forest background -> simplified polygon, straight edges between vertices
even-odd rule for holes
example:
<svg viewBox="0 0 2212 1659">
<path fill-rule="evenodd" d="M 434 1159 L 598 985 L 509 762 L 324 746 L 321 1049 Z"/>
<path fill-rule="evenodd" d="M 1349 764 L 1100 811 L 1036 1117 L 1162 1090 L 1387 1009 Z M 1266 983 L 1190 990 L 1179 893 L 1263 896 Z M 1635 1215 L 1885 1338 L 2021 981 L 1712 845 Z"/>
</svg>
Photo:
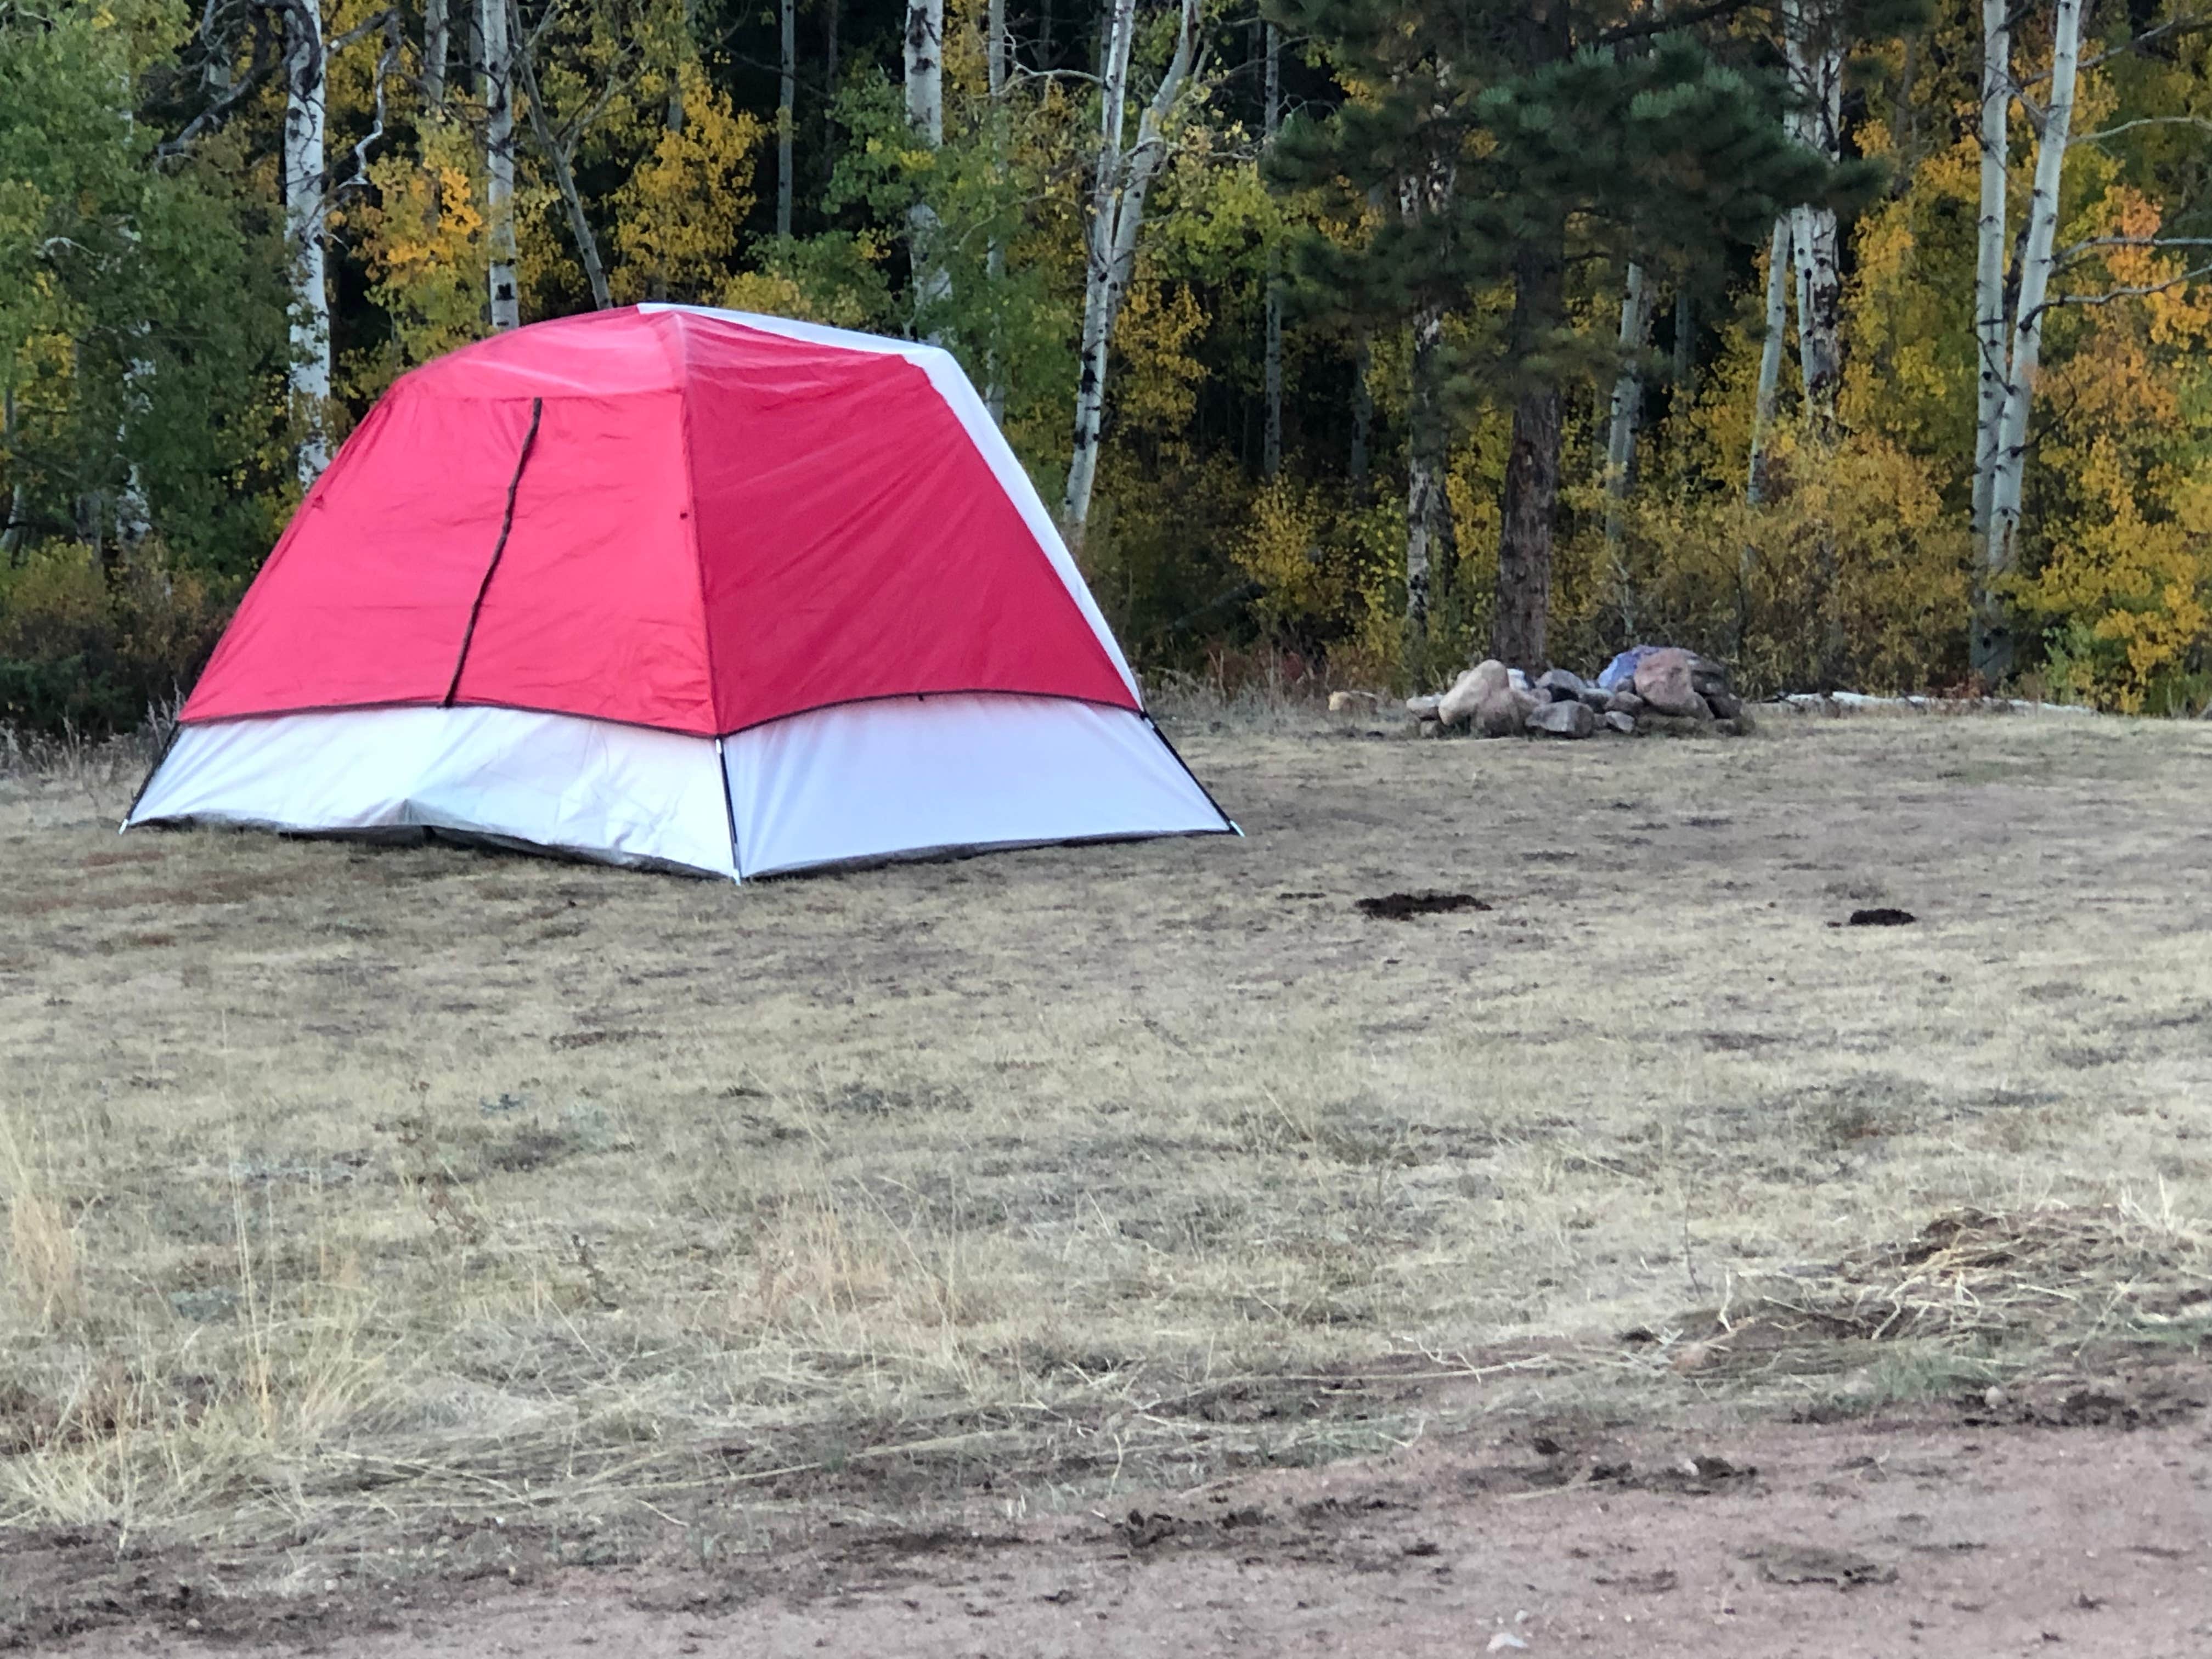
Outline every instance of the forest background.
<svg viewBox="0 0 2212 1659">
<path fill-rule="evenodd" d="M 333 447 L 398 374 L 496 328 L 646 299 L 708 303 L 936 341 L 959 356 L 1065 526 L 1110 621 L 1146 668 L 1419 690 L 1485 653 L 1589 671 L 1627 642 L 1667 638 L 1730 659 L 1748 689 L 2009 687 L 2130 712 L 2194 713 L 2212 690 L 2212 16 L 2185 0 L 0 0 L 0 725 L 46 731 L 127 728 L 173 702 Z"/>
</svg>

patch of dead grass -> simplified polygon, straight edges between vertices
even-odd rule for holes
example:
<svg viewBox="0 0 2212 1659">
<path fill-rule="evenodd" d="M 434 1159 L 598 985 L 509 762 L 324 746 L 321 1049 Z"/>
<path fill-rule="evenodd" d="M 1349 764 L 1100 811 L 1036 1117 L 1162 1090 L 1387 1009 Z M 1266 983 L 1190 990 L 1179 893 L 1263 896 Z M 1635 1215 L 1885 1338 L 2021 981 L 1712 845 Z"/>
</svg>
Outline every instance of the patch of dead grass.
<svg viewBox="0 0 2212 1659">
<path fill-rule="evenodd" d="M 11 1139 L 0 1358 L 0 1520 L 362 1548 L 434 1517 L 659 1516 L 697 1503 L 905 1504 L 981 1475 L 1046 1508 L 1139 1476 L 1196 1484 L 1226 1468 L 1387 1446 L 1450 1417 L 1543 1399 L 1650 1412 L 1716 1385 L 1802 1399 L 1814 1360 L 1676 1371 L 1685 1305 L 1814 1322 L 1867 1352 L 1965 1354 L 2063 1340 L 2098 1284 L 2186 1287 L 2212 1188 L 2201 780 L 2212 733 L 2079 720 L 1825 721 L 1731 745 L 1414 744 L 1377 725 L 1273 708 L 1197 714 L 1173 733 L 1249 838 L 1035 852 L 732 888 L 476 853 L 175 835 L 122 864 L 112 824 L 137 777 L 14 775 L 0 789 L 0 1116 Z M 1361 896 L 1444 889 L 1491 906 L 1393 921 L 1360 915 Z M 2004 1262 L 1977 1221 L 1929 1250 L 1928 1218 L 1972 1214 L 2021 1229 Z M 1911 908 L 1913 929 L 1829 929 L 1856 902 Z M 2160 1290 L 2115 1301 L 2105 1331 L 2148 1332 Z M 1620 1348 L 1631 1327 L 1680 1332 L 1662 1353 Z M 2160 1189 L 2156 1218 L 2117 1206 Z M 1454 1381 L 1408 1398 L 1407 1375 Z"/>
<path fill-rule="evenodd" d="M 2154 1208 L 2128 1201 L 2095 1206 L 2049 1205 L 2008 1212 L 1965 1207 L 1936 1216 L 1909 1238 L 1874 1242 L 1829 1263 L 1802 1266 L 1735 1283 L 1719 1307 L 1686 1316 L 1664 1335 L 1637 1334 L 1672 1369 L 1717 1377 L 1772 1380 L 1828 1375 L 1874 1364 L 1915 1364 L 1941 1380 L 1968 1371 L 1954 1364 L 1931 1364 L 1931 1356 L 1975 1361 L 1984 1379 L 2056 1358 L 2143 1348 L 2192 1349 L 2212 1340 L 2212 1238 L 2163 1201 Z"/>
</svg>

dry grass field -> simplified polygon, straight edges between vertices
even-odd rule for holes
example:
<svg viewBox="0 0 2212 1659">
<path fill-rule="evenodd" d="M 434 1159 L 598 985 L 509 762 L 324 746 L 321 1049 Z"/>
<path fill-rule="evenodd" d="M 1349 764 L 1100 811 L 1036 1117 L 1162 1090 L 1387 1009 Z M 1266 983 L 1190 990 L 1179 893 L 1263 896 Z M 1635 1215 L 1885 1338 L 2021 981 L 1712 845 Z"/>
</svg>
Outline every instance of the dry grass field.
<svg viewBox="0 0 2212 1659">
<path fill-rule="evenodd" d="M 1652 1424 L 1689 1411 L 1837 1419 L 1986 1393 L 1992 1413 L 2157 1413 L 2156 1363 L 2203 1345 L 2212 1315 L 2212 726 L 2051 717 L 1771 717 L 1745 742 L 1443 743 L 1337 716 L 1192 705 L 1169 728 L 1247 837 L 1032 851 L 734 887 L 448 848 L 385 848 L 246 835 L 113 832 L 137 775 L 114 756 L 0 777 L 0 1528 L 133 1550 L 229 1550 L 275 1595 L 336 1583 L 325 1574 L 497 1571 L 520 1540 L 556 1563 L 764 1550 L 793 1514 L 908 1517 L 987 1491 L 1008 1516 L 1077 1510 L 1145 1482 L 1188 1489 L 1237 1470 L 1311 1464 L 1519 1413 Z M 1463 891 L 1486 906 L 1395 921 L 1362 913 L 1361 897 Z M 1835 927 L 1875 905 L 1911 911 L 1913 926 Z"/>
</svg>

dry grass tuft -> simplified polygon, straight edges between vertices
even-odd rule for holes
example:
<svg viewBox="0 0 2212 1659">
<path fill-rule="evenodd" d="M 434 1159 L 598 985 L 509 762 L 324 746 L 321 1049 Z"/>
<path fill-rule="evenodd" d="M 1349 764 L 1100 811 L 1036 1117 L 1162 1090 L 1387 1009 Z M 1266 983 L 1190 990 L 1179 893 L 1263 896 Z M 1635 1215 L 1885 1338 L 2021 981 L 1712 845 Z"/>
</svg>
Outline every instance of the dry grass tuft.
<svg viewBox="0 0 2212 1659">
<path fill-rule="evenodd" d="M 87 1311 L 85 1285 L 80 1267 L 77 1231 L 64 1206 L 41 1188 L 21 1138 L 6 1118 L 0 1115 L 0 1200 L 4 1200 L 8 1215 L 8 1278 L 24 1317 L 35 1328 L 49 1330 L 82 1320 Z"/>
<path fill-rule="evenodd" d="M 1863 1247 L 1836 1261 L 1735 1282 L 1721 1307 L 1686 1316 L 1652 1352 L 1676 1370 L 1719 1376 L 1782 1378 L 1844 1372 L 1909 1348 L 1924 1368 L 1936 1354 L 1975 1359 L 1990 1376 L 2063 1357 L 2144 1346 L 2186 1349 L 2212 1339 L 2212 1236 L 2176 1215 L 2166 1194 L 2154 1212 L 2130 1200 L 2087 1206 L 2051 1205 L 2014 1212 L 1964 1207 L 1940 1214 L 1905 1241 Z"/>
<path fill-rule="evenodd" d="M 2083 1207 L 2060 1206 L 2006 1213 L 1966 1207 L 1939 1216 L 1906 1243 L 1855 1252 L 1823 1275 L 1796 1278 L 1787 1289 L 1765 1292 L 1760 1301 L 1775 1313 L 1823 1322 L 1869 1340 L 1935 1339 L 1960 1345 L 2019 1340 L 2078 1346 L 2103 1337 L 2140 1334 L 2212 1323 L 2212 1240 L 2164 1207 L 2154 1216 L 2131 1203 Z"/>
<path fill-rule="evenodd" d="M 9 1196 L 9 1265 L 15 1291 L 30 1320 L 49 1328 L 61 1323 L 82 1321 L 86 1310 L 84 1286 L 79 1267 L 76 1233 L 62 1207 L 51 1199 L 17 1186 Z"/>
</svg>

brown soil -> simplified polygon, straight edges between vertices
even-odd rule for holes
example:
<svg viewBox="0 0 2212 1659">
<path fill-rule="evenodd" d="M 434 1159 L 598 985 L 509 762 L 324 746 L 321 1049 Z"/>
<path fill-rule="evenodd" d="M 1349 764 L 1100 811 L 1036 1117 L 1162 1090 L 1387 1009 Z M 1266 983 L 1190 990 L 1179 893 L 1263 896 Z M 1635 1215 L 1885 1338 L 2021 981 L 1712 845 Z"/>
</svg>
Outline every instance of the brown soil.
<svg viewBox="0 0 2212 1659">
<path fill-rule="evenodd" d="M 532 1540 L 505 1540 L 460 1572 L 368 1585 L 367 1571 L 283 1594 L 226 1595 L 222 1579 L 270 1565 L 207 1555 L 117 1559 L 114 1539 L 19 1536 L 0 1559 L 16 1644 L 82 1656 L 279 1649 L 348 1656 L 541 1654 L 995 1656 L 1553 1653 L 1728 1656 L 2082 1652 L 2149 1659 L 2212 1652 L 2212 1435 L 2200 1410 L 2144 1428 L 2033 1426 L 2010 1405 L 1873 1422 L 1610 1432 L 1576 1415 L 1419 1443 L 1389 1457 L 1226 1479 L 1187 1492 L 1133 1492 L 1058 1516 L 1018 1517 L 988 1492 L 969 1491 L 927 1528 L 818 1518 L 720 1556 L 708 1504 L 669 1533 L 659 1563 L 617 1570 L 548 1566 Z M 2160 1405 L 2211 1381 L 2187 1364 L 2154 1380 L 2106 1381 L 2097 1397 Z"/>
</svg>

